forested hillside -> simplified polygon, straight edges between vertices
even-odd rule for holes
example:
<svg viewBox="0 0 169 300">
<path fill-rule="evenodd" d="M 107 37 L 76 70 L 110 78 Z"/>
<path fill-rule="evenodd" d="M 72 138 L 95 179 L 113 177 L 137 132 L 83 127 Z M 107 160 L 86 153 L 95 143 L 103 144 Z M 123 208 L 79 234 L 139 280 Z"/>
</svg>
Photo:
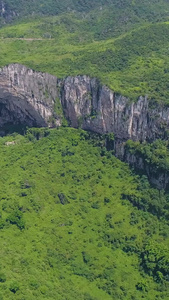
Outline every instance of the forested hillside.
<svg viewBox="0 0 169 300">
<path fill-rule="evenodd" d="M 169 42 L 168 38 L 169 32 L 169 25 L 168 21 L 153 23 L 147 23 L 146 20 L 140 24 L 138 23 L 116 23 L 112 24 L 110 19 L 105 12 L 100 12 L 100 17 L 91 19 L 89 15 L 84 19 L 74 13 L 69 13 L 54 17 L 39 18 L 35 17 L 29 20 L 19 21 L 14 25 L 6 26 L 0 29 L 0 65 L 3 66 L 10 63 L 18 62 L 34 69 L 47 72 L 62 78 L 69 75 L 86 74 L 100 79 L 105 84 L 116 92 L 135 100 L 141 95 L 148 95 L 149 99 L 167 104 L 169 103 L 168 83 L 169 77 L 169 69 L 168 56 Z M 109 31 L 106 26 L 110 26 L 111 30 Z"/>
<path fill-rule="evenodd" d="M 150 187 L 146 178 L 134 176 L 126 165 L 118 160 L 104 148 L 104 137 L 94 136 L 81 130 L 63 128 L 53 130 L 33 129 L 28 131 L 25 137 L 14 134 L 0 139 L 0 174 L 1 178 L 0 203 L 0 251 L 1 255 L 0 268 L 0 299 L 39 299 L 72 299 L 98 300 L 121 299 L 128 300 L 135 299 L 140 300 L 169 299 L 168 281 L 169 261 L 169 234 L 168 212 L 160 217 L 159 209 L 167 209 L 168 197 L 163 193 Z"/>
<path fill-rule="evenodd" d="M 20 0 L 3 0 L 1 2 L 2 12 L 2 16 L 8 18 L 8 14 L 12 14 L 14 11 L 13 17 L 18 17 L 32 15 L 32 14 L 55 15 L 71 11 L 79 12 L 84 14 L 88 13 L 92 11 L 105 10 L 109 10 L 115 17 L 117 21 L 119 17 L 124 22 L 129 21 L 133 23 L 137 21 L 138 23 L 142 20 L 155 21 L 161 18 L 168 16 L 169 10 L 169 4 L 167 0 L 159 0 L 161 1 L 153 0 L 149 1 L 145 0 L 141 1 L 137 0 L 93 0 L 94 1 L 86 0 L 66 0 L 62 1 L 56 0 L 35 0 L 37 1 L 31 0 L 28 1 L 24 0 L 18 1 Z"/>
<path fill-rule="evenodd" d="M 169 191 L 155 189 L 149 183 L 144 171 L 136 173 L 114 156 L 113 146 L 107 151 L 105 141 L 109 141 L 110 136 L 102 136 L 76 129 L 62 127 L 58 129 L 28 129 L 23 136 L 16 133 L 0 138 L 0 251 L 1 255 L 0 266 L 0 300 L 72 300 L 76 299 L 83 300 L 169 300 Z M 87 0 L 5 0 L 0 2 L 0 67 L 12 63 L 20 63 L 36 70 L 50 73 L 60 78 L 71 75 L 85 74 L 98 79 L 118 94 L 126 96 L 133 101 L 137 101 L 138 97 L 147 95 L 152 107 L 169 105 L 169 0 L 95 0 L 91 1 Z M 130 141 L 125 146 L 130 154 L 142 158 L 147 166 L 153 169 L 156 175 L 160 170 L 169 175 L 169 152 L 168 133 L 166 130 L 166 141 L 158 140 L 150 144 Z"/>
</svg>

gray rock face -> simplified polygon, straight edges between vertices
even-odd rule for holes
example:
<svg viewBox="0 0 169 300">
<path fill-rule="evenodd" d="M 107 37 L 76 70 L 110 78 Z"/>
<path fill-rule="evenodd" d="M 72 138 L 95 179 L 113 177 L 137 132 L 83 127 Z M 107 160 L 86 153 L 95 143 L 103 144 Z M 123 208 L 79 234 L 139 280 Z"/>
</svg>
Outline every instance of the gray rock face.
<svg viewBox="0 0 169 300">
<path fill-rule="evenodd" d="M 76 77 L 68 77 L 64 80 L 61 99 L 66 118 L 70 120 L 70 124 L 74 127 L 80 126 L 84 129 L 100 133 L 107 133 L 114 132 L 117 139 L 124 141 L 128 139 L 143 141 L 147 140 L 152 141 L 157 138 L 164 138 L 168 127 L 169 127 L 169 108 L 157 106 L 153 108 L 150 107 L 147 97 L 140 97 L 137 102 L 133 103 L 127 98 L 120 95 L 118 95 L 105 86 L 101 86 L 98 80 L 85 76 L 78 76 Z"/>
<path fill-rule="evenodd" d="M 68 77 L 62 80 L 56 77 L 46 73 L 37 72 L 18 64 L 12 64 L 0 69 L 0 130 L 8 124 L 18 125 L 23 124 L 29 126 L 44 126 L 53 127 L 60 126 L 65 116 L 71 127 L 78 127 L 95 132 L 103 134 L 113 132 L 115 135 L 115 152 L 118 157 L 128 162 L 132 165 L 140 169 L 145 169 L 150 178 L 151 172 L 141 159 L 135 157 L 125 152 L 125 141 L 129 139 L 136 141 L 152 141 L 158 138 L 165 139 L 169 126 L 169 108 L 158 105 L 151 107 L 150 103 L 146 97 L 139 97 L 138 102 L 132 102 L 127 98 L 117 94 L 99 82 L 96 78 L 92 78 L 85 76 Z M 152 176 L 152 180 L 158 187 L 162 186 L 160 182 L 164 182 L 163 186 L 169 184 L 169 175 L 161 173 L 160 178 L 156 178 L 156 174 Z"/>
<path fill-rule="evenodd" d="M 105 133 L 114 132 L 117 138 L 123 140 L 131 139 L 136 141 L 153 140 L 157 138 L 164 138 L 165 135 L 164 126 L 166 130 L 169 125 L 169 108 L 159 107 L 159 106 L 153 109 L 150 106 L 147 97 L 140 97 L 137 102 L 133 103 L 127 98 L 120 95 L 118 95 L 105 86 L 101 86 L 98 80 L 90 78 L 86 76 L 78 76 L 74 78 L 70 77 L 65 79 L 63 87 L 62 103 L 66 116 L 70 121 L 72 126 L 78 126 L 79 120 L 80 118 L 82 128 L 100 133 Z"/>
<path fill-rule="evenodd" d="M 55 109 L 58 104 L 63 108 L 64 114 L 72 127 L 78 127 L 100 133 L 105 133 L 114 132 L 117 138 L 123 141 L 130 139 L 142 141 L 146 140 L 151 141 L 157 138 L 164 138 L 166 130 L 169 128 L 169 108 L 157 106 L 155 108 L 151 108 L 149 103 L 147 97 L 140 97 L 137 102 L 133 103 L 127 98 L 115 93 L 105 86 L 102 86 L 96 78 L 92 78 L 85 76 L 68 77 L 61 81 L 56 77 L 46 73 L 37 72 L 18 64 L 12 64 L 0 70 L 0 104 L 2 108 L 0 112 L 0 127 L 7 121 L 16 122 L 27 122 L 29 126 L 35 124 L 38 126 L 60 126 L 62 122 L 62 112 Z"/>
<path fill-rule="evenodd" d="M 0 127 L 2 127 L 6 124 L 24 124 L 30 126 L 40 126 L 38 127 L 47 126 L 58 126 L 61 124 L 60 117 L 54 113 L 54 108 L 56 100 L 58 96 L 58 91 L 57 87 L 58 83 L 58 79 L 54 76 L 44 73 L 36 72 L 21 65 L 17 64 L 12 64 L 0 70 Z"/>
</svg>

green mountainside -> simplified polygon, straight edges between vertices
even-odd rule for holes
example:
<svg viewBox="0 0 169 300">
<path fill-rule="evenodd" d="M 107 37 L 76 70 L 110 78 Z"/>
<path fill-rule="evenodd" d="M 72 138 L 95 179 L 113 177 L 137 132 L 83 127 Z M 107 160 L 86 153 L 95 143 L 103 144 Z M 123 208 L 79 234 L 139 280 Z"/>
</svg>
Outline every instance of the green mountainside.
<svg viewBox="0 0 169 300">
<path fill-rule="evenodd" d="M 19 62 L 37 70 L 48 72 L 57 76 L 62 77 L 70 75 L 85 74 L 99 78 L 105 84 L 114 90 L 132 99 L 136 99 L 139 95 L 148 95 L 151 100 L 169 104 L 168 84 L 169 78 L 169 67 L 168 56 L 169 42 L 168 38 L 169 32 L 169 22 L 145 23 L 132 29 L 125 33 L 122 28 L 120 34 L 110 38 L 103 37 L 101 30 L 103 23 L 96 22 L 90 23 L 88 19 L 82 19 L 74 14 L 70 13 L 59 16 L 26 20 L 0 29 L 0 65 L 3 66 L 10 63 Z"/>
<path fill-rule="evenodd" d="M 108 137 L 91 134 L 81 130 L 63 127 L 59 129 L 29 129 L 24 136 L 16 134 L 0 137 L 0 250 L 1 254 L 0 267 L 0 300 L 40 300 L 44 299 L 71 300 L 77 299 L 82 300 L 169 300 L 169 192 L 152 188 L 145 176 L 137 176 L 128 166 L 117 159 L 111 151 L 107 152 L 105 141 Z M 147 95 L 154 106 L 158 103 L 169 106 L 169 0 L 139 0 L 92 0 L 69 0 L 65 1 L 47 0 L 5 0 L 0 2 L 1 19 L 0 38 L 0 67 L 17 62 L 39 71 L 47 72 L 62 78 L 69 75 L 86 74 L 97 78 L 116 92 L 135 100 L 141 95 Z M 169 168 L 169 142 L 158 140 L 151 144 L 146 143 L 142 144 L 128 141 L 127 145 L 129 152 L 142 156 L 146 162 L 157 171 L 161 169 L 168 172 Z"/>
<path fill-rule="evenodd" d="M 59 299 L 72 299 L 98 300 L 121 299 L 128 300 L 135 299 L 140 300 L 169 299 L 168 281 L 169 263 L 169 234 L 168 211 L 161 218 L 158 210 L 168 207 L 168 196 L 150 187 L 145 177 L 140 178 L 133 175 L 126 164 L 122 163 L 104 148 L 104 139 L 98 136 L 94 138 L 88 133 L 83 131 L 69 128 L 51 129 L 30 129 L 24 137 L 16 134 L 0 139 L 0 173 L 1 179 L 0 200 L 0 242 L 1 246 L 0 275 L 0 299 Z"/>
<path fill-rule="evenodd" d="M 19 17 L 31 15 L 41 15 L 39 14 L 48 15 L 56 15 L 67 12 L 72 11 L 79 12 L 84 14 L 89 13 L 92 11 L 106 10 L 110 12 L 114 15 L 116 20 L 120 18 L 122 22 L 139 22 L 142 20 L 156 21 L 162 18 L 168 17 L 169 9 L 169 4 L 167 0 L 153 0 L 149 1 L 145 0 L 141 1 L 137 0 L 80 0 L 66 0 L 62 1 L 56 0 L 35 0 L 37 1 L 31 0 L 2 0 L 1 4 L 3 8 L 2 13 L 1 12 L 2 17 L 8 17 L 9 12 L 15 12 L 15 16 Z M 112 24 L 110 22 L 109 26 Z"/>
</svg>

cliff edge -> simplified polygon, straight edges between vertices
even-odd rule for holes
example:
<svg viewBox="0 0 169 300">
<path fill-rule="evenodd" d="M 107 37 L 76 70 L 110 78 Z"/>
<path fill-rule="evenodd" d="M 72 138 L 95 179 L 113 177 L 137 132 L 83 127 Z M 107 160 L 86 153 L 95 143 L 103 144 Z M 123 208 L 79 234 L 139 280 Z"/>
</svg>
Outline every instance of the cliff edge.
<svg viewBox="0 0 169 300">
<path fill-rule="evenodd" d="M 132 155 L 126 153 L 125 142 L 130 139 L 134 141 L 145 141 L 152 142 L 158 138 L 164 139 L 168 136 L 169 124 L 169 108 L 161 104 L 152 104 L 147 97 L 140 96 L 136 102 L 131 102 L 131 100 L 123 96 L 116 93 L 100 83 L 98 79 L 89 77 L 85 75 L 72 77 L 71 76 L 61 79 L 49 74 L 35 71 L 19 64 L 12 64 L 0 69 L 0 132 L 3 136 L 3 128 L 8 125 L 18 125 L 45 127 L 55 127 L 60 126 L 66 121 L 70 126 L 103 134 L 113 132 L 115 136 L 115 153 L 119 158 L 123 159 L 132 165 L 141 169 L 147 169 L 146 173 L 151 177 L 151 170 L 145 165 L 143 161 Z M 169 174 L 165 175 L 165 184 L 159 185 L 160 188 L 169 184 Z M 158 185 L 158 176 L 151 181 Z"/>
<path fill-rule="evenodd" d="M 169 127 L 169 109 L 162 105 L 155 105 L 153 108 L 146 97 L 140 96 L 136 102 L 131 102 L 131 100 L 110 90 L 108 87 L 100 84 L 99 80 L 85 76 L 68 77 L 63 80 L 49 74 L 34 71 L 18 64 L 12 64 L 0 69 L 0 126 L 5 125 L 6 122 L 13 122 L 18 123 L 24 120 L 28 126 L 34 125 L 41 126 L 61 126 L 63 117 L 62 112 L 72 127 L 80 127 L 86 130 L 89 130 L 103 134 L 113 132 L 118 139 L 125 140 L 131 139 L 137 141 L 152 141 L 158 138 L 165 138 L 166 131 Z M 3 114 L 6 109 L 6 115 Z"/>
</svg>

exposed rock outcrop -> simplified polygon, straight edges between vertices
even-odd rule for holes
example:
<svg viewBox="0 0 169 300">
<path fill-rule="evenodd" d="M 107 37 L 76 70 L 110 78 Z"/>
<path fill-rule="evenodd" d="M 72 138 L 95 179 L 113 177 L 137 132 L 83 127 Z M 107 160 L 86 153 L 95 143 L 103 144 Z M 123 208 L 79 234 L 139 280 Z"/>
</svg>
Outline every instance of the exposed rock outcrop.
<svg viewBox="0 0 169 300">
<path fill-rule="evenodd" d="M 115 136 L 115 149 L 116 155 L 120 158 L 124 158 L 133 165 L 139 165 L 135 158 L 125 154 L 124 144 L 126 140 L 131 139 L 135 141 L 152 141 L 158 138 L 165 138 L 169 127 L 169 109 L 161 105 L 155 105 L 151 108 L 151 104 L 146 97 L 139 97 L 138 101 L 132 102 L 127 98 L 115 93 L 105 86 L 100 84 L 99 80 L 85 76 L 68 77 L 62 80 L 56 77 L 46 73 L 37 72 L 18 64 L 12 64 L 5 67 L 0 70 L 0 128 L 2 128 L 7 124 L 24 124 L 30 126 L 46 126 L 53 127 L 62 125 L 64 116 L 72 127 L 77 127 L 103 134 L 106 133 L 114 132 Z"/>
<path fill-rule="evenodd" d="M 127 98 L 115 93 L 105 86 L 100 85 L 98 80 L 85 76 L 78 76 L 76 77 L 68 77 L 64 80 L 62 98 L 62 103 L 66 117 L 69 119 L 72 126 L 78 126 L 80 120 L 82 128 L 100 133 L 105 133 L 114 132 L 117 138 L 124 141 L 128 139 L 143 141 L 146 140 L 152 141 L 157 138 L 164 138 L 168 127 L 169 127 L 169 108 L 157 106 L 152 109 L 147 98 L 148 97 L 139 97 L 138 101 L 133 103 Z"/>
<path fill-rule="evenodd" d="M 3 127 L 7 124 L 11 124 L 15 125 L 20 124 L 24 124 L 28 126 L 36 126 L 40 127 L 44 126 L 57 126 L 61 125 L 60 116 L 56 117 L 58 116 L 54 113 L 54 108 L 56 100 L 58 96 L 58 88 L 57 90 L 58 79 L 54 76 L 44 73 L 36 72 L 21 65 L 17 64 L 12 64 L 0 70 L 0 127 Z"/>
<path fill-rule="evenodd" d="M 100 133 L 105 133 L 114 132 L 117 138 L 124 141 L 128 139 L 143 141 L 145 140 L 152 141 L 157 138 L 165 138 L 166 131 L 169 127 L 169 108 L 158 105 L 154 108 L 151 107 L 147 97 L 140 97 L 137 102 L 133 103 L 127 98 L 115 93 L 105 86 L 100 84 L 96 78 L 92 78 L 85 76 L 68 77 L 62 80 L 60 80 L 56 77 L 46 73 L 37 72 L 18 64 L 12 64 L 0 70 L 0 105 L 6 103 L 6 109 L 11 112 L 12 122 L 14 121 L 13 112 L 16 116 L 16 122 L 23 118 L 22 113 L 26 115 L 25 120 L 28 116 L 28 125 L 35 123 L 39 126 L 61 126 L 62 118 L 61 110 L 57 110 L 57 106 L 61 105 L 63 109 L 65 117 L 73 127 L 78 127 Z M 0 121 L 1 126 L 5 119 L 1 117 L 2 113 L 1 110 Z M 39 119 L 32 115 L 36 113 L 39 115 Z M 12 103 L 15 108 L 11 110 Z M 31 118 L 34 122 L 30 121 Z"/>
</svg>

